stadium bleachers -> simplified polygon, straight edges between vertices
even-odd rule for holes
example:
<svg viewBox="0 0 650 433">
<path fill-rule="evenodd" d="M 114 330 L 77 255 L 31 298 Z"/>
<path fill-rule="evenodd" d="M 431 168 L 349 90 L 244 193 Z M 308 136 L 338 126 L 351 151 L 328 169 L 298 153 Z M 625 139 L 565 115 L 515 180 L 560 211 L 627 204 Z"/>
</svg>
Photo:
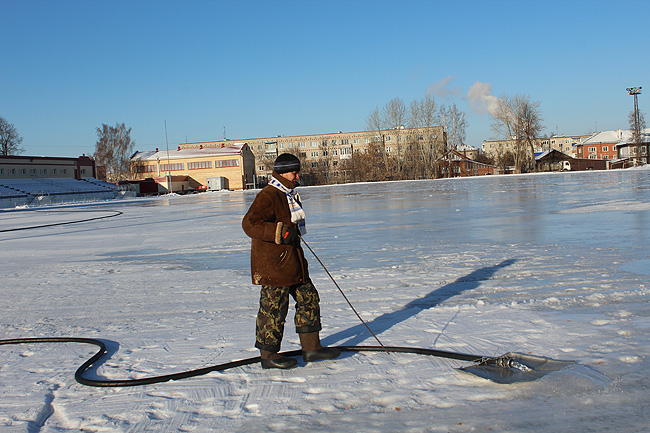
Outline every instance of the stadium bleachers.
<svg viewBox="0 0 650 433">
<path fill-rule="evenodd" d="M 120 189 L 115 185 L 93 178 L 78 180 L 70 178 L 44 178 L 40 179 L 0 179 L 0 207 L 13 207 L 19 205 L 37 204 L 43 202 L 63 202 L 108 199 L 117 197 L 120 193 Z"/>
</svg>

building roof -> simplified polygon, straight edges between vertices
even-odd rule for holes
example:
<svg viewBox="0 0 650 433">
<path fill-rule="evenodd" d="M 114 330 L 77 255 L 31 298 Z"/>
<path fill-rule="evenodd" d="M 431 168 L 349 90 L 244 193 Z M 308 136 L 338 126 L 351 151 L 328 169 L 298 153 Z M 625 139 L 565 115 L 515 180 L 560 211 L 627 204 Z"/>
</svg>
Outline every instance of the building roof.
<svg viewBox="0 0 650 433">
<path fill-rule="evenodd" d="M 539 162 L 545 160 L 557 161 L 564 160 L 569 160 L 574 158 L 562 152 L 555 149 L 551 149 L 550 151 L 548 150 L 539 153 L 535 153 L 535 160 Z"/>
<path fill-rule="evenodd" d="M 585 145 L 594 144 L 613 144 L 622 145 L 629 144 L 632 139 L 632 130 L 623 130 L 619 129 L 619 130 L 602 131 L 593 135 L 589 138 L 579 144 Z M 643 142 L 650 141 L 650 128 L 642 129 Z"/>
<path fill-rule="evenodd" d="M 181 147 L 169 151 L 156 149 L 155 151 L 136 152 L 130 159 L 137 161 L 161 161 L 194 158 L 202 158 L 219 157 L 233 155 L 240 155 L 247 143 L 234 143 L 221 147 L 209 147 L 187 148 L 181 149 Z"/>
<path fill-rule="evenodd" d="M 455 150 L 460 151 L 478 151 L 478 149 L 469 145 L 465 144 L 461 144 L 457 146 Z"/>
</svg>

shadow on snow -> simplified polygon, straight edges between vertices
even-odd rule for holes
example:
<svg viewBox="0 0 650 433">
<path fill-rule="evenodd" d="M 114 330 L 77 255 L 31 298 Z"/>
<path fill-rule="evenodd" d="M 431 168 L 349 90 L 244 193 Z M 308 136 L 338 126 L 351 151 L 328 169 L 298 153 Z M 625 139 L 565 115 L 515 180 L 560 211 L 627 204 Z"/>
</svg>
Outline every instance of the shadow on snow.
<svg viewBox="0 0 650 433">
<path fill-rule="evenodd" d="M 421 297 L 410 302 L 398 310 L 390 313 L 385 313 L 366 323 L 371 330 L 378 336 L 395 325 L 417 315 L 420 311 L 434 307 L 451 298 L 464 292 L 478 288 L 482 282 L 491 278 L 499 270 L 515 263 L 517 259 L 508 259 L 496 265 L 479 269 L 472 272 Z M 333 345 L 345 340 L 344 345 L 357 345 L 369 339 L 374 342 L 374 338 L 362 323 L 328 336 L 322 339 L 323 345 Z"/>
</svg>

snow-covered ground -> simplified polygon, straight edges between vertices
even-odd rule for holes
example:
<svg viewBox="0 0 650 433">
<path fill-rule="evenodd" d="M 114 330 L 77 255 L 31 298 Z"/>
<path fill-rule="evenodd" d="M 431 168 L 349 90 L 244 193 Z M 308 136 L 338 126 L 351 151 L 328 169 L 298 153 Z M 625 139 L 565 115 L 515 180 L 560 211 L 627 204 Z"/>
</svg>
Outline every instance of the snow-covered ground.
<svg viewBox="0 0 650 433">
<path fill-rule="evenodd" d="M 5 432 L 144 432 L 259 432 L 349 431 L 452 432 L 478 431 L 547 432 L 556 431 L 645 432 L 650 419 L 650 303 L 650 170 L 619 171 L 507 176 L 300 188 L 308 218 L 306 238 L 360 313 L 385 345 L 421 347 L 491 356 L 513 351 L 578 362 L 533 382 L 501 385 L 456 369 L 468 363 L 419 355 L 346 352 L 340 359 L 304 365 L 288 371 L 262 370 L 257 364 L 180 381 L 129 388 L 92 388 L 75 383 L 73 371 L 96 351 L 93 346 L 70 344 L 0 346 L 0 431 Z M 122 379 L 172 373 L 254 356 L 254 323 L 259 293 L 249 276 L 249 242 L 239 224 L 257 191 L 237 191 L 0 213 L 0 338 L 44 336 L 100 338 L 108 342 L 112 356 L 95 372 L 99 378 Z M 317 262 L 307 251 L 312 277 L 321 294 L 324 343 L 331 345 L 376 345 Z M 81 223 L 12 231 L 5 230 L 110 215 L 121 212 L 118 216 Z M 282 350 L 300 348 L 292 326 L 288 325 Z"/>
</svg>

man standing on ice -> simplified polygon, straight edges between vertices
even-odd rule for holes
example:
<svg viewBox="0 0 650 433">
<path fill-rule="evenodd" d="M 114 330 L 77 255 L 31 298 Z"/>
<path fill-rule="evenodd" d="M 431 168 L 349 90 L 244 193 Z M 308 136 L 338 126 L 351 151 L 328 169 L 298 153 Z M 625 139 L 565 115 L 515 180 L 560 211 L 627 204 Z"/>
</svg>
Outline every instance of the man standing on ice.
<svg viewBox="0 0 650 433">
<path fill-rule="evenodd" d="M 308 275 L 308 266 L 300 242 L 300 236 L 305 234 L 305 215 L 299 196 L 295 190 L 299 183 L 300 160 L 295 156 L 284 152 L 276 158 L 270 183 L 258 193 L 242 222 L 243 231 L 252 238 L 251 255 L 251 268 L 253 284 L 261 285 L 260 305 L 256 322 L 256 347 L 260 350 L 262 368 L 276 368 L 287 369 L 296 366 L 297 360 L 279 355 L 289 303 L 290 294 L 296 302 L 294 323 L 300 338 L 303 360 L 307 362 L 337 358 L 341 352 L 335 348 L 323 348 L 318 335 L 321 330 L 319 296 Z"/>
</svg>

